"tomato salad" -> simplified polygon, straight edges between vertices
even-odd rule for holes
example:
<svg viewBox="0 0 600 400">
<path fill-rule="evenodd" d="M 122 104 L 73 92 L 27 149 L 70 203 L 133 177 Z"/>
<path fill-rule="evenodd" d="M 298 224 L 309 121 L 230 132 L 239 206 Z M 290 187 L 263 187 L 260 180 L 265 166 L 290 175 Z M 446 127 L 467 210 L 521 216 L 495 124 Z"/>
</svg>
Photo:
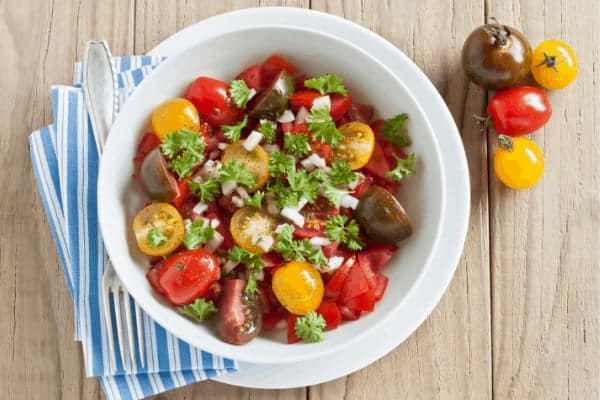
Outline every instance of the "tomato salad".
<svg viewBox="0 0 600 400">
<path fill-rule="evenodd" d="M 133 229 L 139 249 L 152 258 L 147 277 L 154 290 L 187 317 L 200 322 L 217 317 L 218 332 L 223 341 L 235 344 L 246 343 L 263 331 L 287 327 L 288 343 L 322 341 L 325 330 L 335 329 L 342 321 L 355 320 L 372 311 L 385 292 L 389 279 L 380 271 L 397 249 L 396 243 L 412 235 L 411 221 L 395 196 L 403 180 L 414 173 L 415 155 L 404 152 L 411 142 L 405 130 L 406 113 L 384 120 L 373 120 L 374 107 L 355 102 L 338 75 L 332 74 L 308 77 L 281 56 L 273 54 L 263 63 L 248 67 L 229 83 L 208 77 L 195 78 L 184 97 L 167 100 L 152 112 L 150 129 L 140 140 L 134 160 L 134 178 L 142 183 L 152 201 L 134 217 Z"/>
</svg>

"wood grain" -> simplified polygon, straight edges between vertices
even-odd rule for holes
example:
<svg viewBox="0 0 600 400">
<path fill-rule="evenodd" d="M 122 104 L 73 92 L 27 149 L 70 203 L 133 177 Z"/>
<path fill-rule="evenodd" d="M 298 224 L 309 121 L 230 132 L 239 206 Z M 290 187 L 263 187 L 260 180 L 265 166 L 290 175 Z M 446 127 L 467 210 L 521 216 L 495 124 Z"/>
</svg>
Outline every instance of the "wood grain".
<svg viewBox="0 0 600 400">
<path fill-rule="evenodd" d="M 375 31 L 400 48 L 426 72 L 445 99 L 461 132 L 471 171 L 471 224 L 462 258 L 453 282 L 432 315 L 404 344 L 374 364 L 347 377 L 306 389 L 275 391 L 243 389 L 208 381 L 156 396 L 162 399 L 358 400 L 377 399 L 600 399 L 600 262 L 599 133 L 600 119 L 600 49 L 599 5 L 597 1 L 537 0 L 372 1 L 292 0 L 191 1 L 181 0 L 30 1 L 0 0 L 0 84 L 6 104 L 0 110 L 0 182 L 7 196 L 0 206 L 0 351 L 6 358 L 0 366 L 0 391 L 6 399 L 103 399 L 97 380 L 84 378 L 80 346 L 73 341 L 72 305 L 35 185 L 27 148 L 27 134 L 52 120 L 49 96 L 50 84 L 71 83 L 73 62 L 81 59 L 86 41 L 92 38 L 107 38 L 115 54 L 143 53 L 179 29 L 213 15 L 242 7 L 276 5 L 312 8 L 345 17 Z M 559 37 L 573 44 L 580 57 L 580 77 L 570 88 L 550 94 L 555 114 L 547 127 L 532 136 L 544 151 L 547 165 L 543 181 L 530 191 L 514 192 L 502 188 L 488 168 L 495 146 L 491 137 L 488 142 L 471 123 L 471 114 L 484 112 L 488 94 L 465 80 L 458 62 L 462 42 L 469 32 L 491 15 L 521 29 L 534 44 L 545 38 Z"/>
</svg>

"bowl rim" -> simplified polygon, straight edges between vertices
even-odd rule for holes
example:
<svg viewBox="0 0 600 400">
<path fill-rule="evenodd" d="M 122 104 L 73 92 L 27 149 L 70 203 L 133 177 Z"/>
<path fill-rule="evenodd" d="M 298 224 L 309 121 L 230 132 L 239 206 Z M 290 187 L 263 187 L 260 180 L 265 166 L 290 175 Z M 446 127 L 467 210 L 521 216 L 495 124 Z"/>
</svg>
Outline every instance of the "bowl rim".
<svg viewBox="0 0 600 400">
<path fill-rule="evenodd" d="M 365 57 L 382 69 L 404 89 L 405 94 L 416 107 L 422 116 L 431 137 L 433 148 L 427 151 L 433 151 L 438 162 L 438 173 L 441 185 L 440 196 L 440 214 L 436 225 L 434 239 L 421 269 L 411 285 L 399 302 L 366 329 L 346 340 L 338 342 L 317 353 L 313 352 L 307 352 L 283 359 L 271 355 L 268 359 L 252 357 L 242 352 L 241 356 L 237 352 L 241 347 L 228 344 L 217 339 L 222 346 L 218 349 L 209 349 L 193 338 L 182 337 L 180 333 L 171 328 L 171 318 L 156 314 L 152 312 L 152 304 L 148 304 L 145 300 L 140 301 L 139 290 L 126 280 L 122 279 L 120 263 L 113 263 L 116 272 L 124 287 L 142 309 L 155 321 L 176 337 L 211 353 L 239 361 L 257 364 L 290 363 L 306 361 L 326 356 L 346 348 L 365 336 L 388 320 L 403 303 L 410 297 L 418 286 L 431 265 L 432 259 L 438 249 L 441 238 L 441 223 L 444 219 L 446 211 L 446 178 L 442 171 L 442 158 L 438 141 L 430 122 L 419 103 L 400 77 L 394 74 L 392 70 L 366 51 L 350 42 L 337 36 L 314 29 L 278 24 L 274 23 L 242 28 L 195 41 L 157 66 L 154 72 L 168 68 L 193 47 L 229 36 L 236 36 L 243 32 L 269 30 L 283 30 L 325 37 L 329 40 L 349 48 Z M 108 220 L 101 196 L 105 192 L 104 187 L 108 186 L 104 152 L 101 158 L 98 179 L 98 219 L 103 239 L 108 236 L 104 234 L 108 229 Z M 110 130 L 106 143 L 105 150 L 114 147 L 118 139 L 112 138 L 118 135 L 111 134 L 116 128 L 124 117 L 119 113 Z M 124 258 L 111 250 L 112 239 L 104 239 L 105 247 L 110 259 L 118 260 Z M 138 89 L 147 83 L 149 76 L 135 88 Z M 135 90 L 129 99 L 134 98 L 139 91 Z"/>
</svg>

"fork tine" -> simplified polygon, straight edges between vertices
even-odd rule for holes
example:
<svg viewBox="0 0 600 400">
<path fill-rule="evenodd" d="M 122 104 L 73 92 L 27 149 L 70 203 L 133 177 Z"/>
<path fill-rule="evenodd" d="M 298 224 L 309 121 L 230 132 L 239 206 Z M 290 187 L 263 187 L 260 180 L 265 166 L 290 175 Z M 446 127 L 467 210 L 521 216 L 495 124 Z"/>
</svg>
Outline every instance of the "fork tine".
<svg viewBox="0 0 600 400">
<path fill-rule="evenodd" d="M 126 369 L 127 364 L 126 359 L 125 342 L 123 338 L 123 330 L 121 317 L 120 302 L 120 292 L 117 290 L 113 292 L 113 300 L 115 313 L 115 317 L 117 325 L 117 334 L 121 360 L 123 368 Z"/>
<path fill-rule="evenodd" d="M 135 339 L 133 333 L 133 326 L 131 312 L 131 304 L 130 297 L 127 291 L 123 289 L 122 291 L 124 303 L 126 323 L 127 328 L 126 332 L 129 350 L 130 359 L 132 364 L 133 368 L 137 369 L 137 363 L 135 355 Z"/>
<path fill-rule="evenodd" d="M 142 369 L 145 367 L 145 356 L 144 341 L 144 337 L 142 333 L 142 314 L 141 309 L 138 304 L 134 302 L 135 306 L 136 322 L 136 326 L 138 345 L 138 350 Z"/>
<path fill-rule="evenodd" d="M 107 281 L 109 279 L 105 273 L 102 280 L 102 311 L 106 326 L 109 350 L 109 368 L 111 373 L 116 370 L 116 365 L 114 343 L 112 320 L 111 316 L 109 300 L 110 293 L 109 291 L 110 287 Z"/>
</svg>

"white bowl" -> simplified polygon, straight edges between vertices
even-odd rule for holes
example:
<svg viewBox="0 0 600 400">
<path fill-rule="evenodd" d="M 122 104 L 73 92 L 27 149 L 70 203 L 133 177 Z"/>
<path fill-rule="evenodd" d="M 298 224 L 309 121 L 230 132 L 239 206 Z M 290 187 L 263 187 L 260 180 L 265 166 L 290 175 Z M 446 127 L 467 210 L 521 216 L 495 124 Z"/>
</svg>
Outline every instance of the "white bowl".
<svg viewBox="0 0 600 400">
<path fill-rule="evenodd" d="M 99 177 L 98 200 L 99 221 L 106 248 L 117 273 L 129 292 L 146 313 L 172 333 L 192 345 L 216 354 L 251 363 L 287 363 L 318 358 L 346 347 L 383 322 L 403 301 L 428 267 L 439 240 L 445 189 L 439 147 L 427 118 L 403 83 L 380 62 L 346 41 L 313 30 L 276 26 L 240 30 L 198 42 L 181 53 L 166 60 L 139 86 L 121 111 L 112 129 L 102 157 Z M 194 78 L 203 75 L 230 81 L 244 66 L 259 62 L 274 52 L 280 53 L 310 76 L 331 71 L 341 76 L 356 101 L 374 105 L 380 117 L 389 117 L 404 111 L 409 114 L 408 130 L 413 141 L 412 150 L 418 155 L 417 172 L 403 187 L 399 198 L 412 219 L 414 227 L 413 237 L 401 243 L 400 249 L 383 271 L 389 278 L 389 285 L 384 297 L 377 305 L 375 311 L 326 334 L 325 340 L 321 343 L 288 345 L 283 332 L 258 337 L 246 345 L 234 346 L 221 341 L 211 325 L 197 324 L 185 318 L 156 295 L 145 278 L 149 260 L 138 251 L 131 229 L 131 220 L 146 200 L 143 189 L 131 179 L 132 161 L 136 147 L 153 109 L 166 99 L 181 96 Z"/>
</svg>

